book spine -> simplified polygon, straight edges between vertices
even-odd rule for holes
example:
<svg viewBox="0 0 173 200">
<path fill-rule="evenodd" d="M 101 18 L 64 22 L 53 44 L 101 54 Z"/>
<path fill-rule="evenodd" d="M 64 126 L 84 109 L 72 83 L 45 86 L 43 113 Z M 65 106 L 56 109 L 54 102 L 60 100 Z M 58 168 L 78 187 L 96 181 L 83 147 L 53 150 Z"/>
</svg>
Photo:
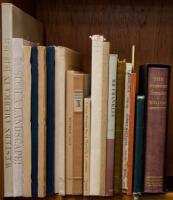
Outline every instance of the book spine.
<svg viewBox="0 0 173 200">
<path fill-rule="evenodd" d="M 32 47 L 31 52 L 31 142 L 31 149 L 32 163 L 31 165 L 32 169 L 31 177 L 32 181 L 31 186 L 32 196 L 37 196 L 38 194 L 38 51 L 37 47 Z"/>
<path fill-rule="evenodd" d="M 31 51 L 31 47 L 29 46 L 24 46 L 23 49 L 23 71 L 24 69 L 23 76 L 23 108 L 26 108 L 24 109 L 23 110 L 23 196 L 26 197 L 31 197 L 31 120 L 30 122 L 31 116 L 31 66 L 30 61 Z"/>
<path fill-rule="evenodd" d="M 146 135 L 146 140 L 145 161 L 145 165 L 144 188 L 144 192 L 155 193 L 160 193 L 164 191 L 164 163 L 165 151 L 166 129 L 167 118 L 168 86 L 168 78 L 169 80 L 168 68 L 163 68 L 149 67 L 148 72 L 148 85 L 147 108 L 147 112 Z"/>
<path fill-rule="evenodd" d="M 114 162 L 114 148 L 115 130 L 115 117 L 116 99 L 116 83 L 117 65 L 117 58 L 118 56 L 114 54 L 110 54 L 109 61 L 109 85 L 108 104 L 108 121 L 107 132 L 106 151 L 106 192 L 106 196 L 112 196 L 113 194 L 113 180 Z"/>
<path fill-rule="evenodd" d="M 13 137 L 12 135 L 13 141 L 13 182 L 13 197 L 22 196 L 22 184 L 23 176 L 22 178 L 23 170 L 23 114 L 22 116 L 23 110 L 23 39 L 13 38 L 12 41 L 12 85 L 11 89 L 12 89 L 11 93 L 12 101 L 12 131 Z"/>
<path fill-rule="evenodd" d="M 3 96 L 3 137 L 4 167 L 4 196 L 7 197 L 13 196 L 13 184 L 12 153 L 12 137 L 11 124 L 12 120 L 11 111 L 11 47 L 12 27 L 12 16 L 11 7 L 8 7 L 3 4 L 2 5 L 2 56 L 2 78 L 3 92 L 2 90 Z"/>
<path fill-rule="evenodd" d="M 136 85 L 136 73 L 132 73 L 131 76 L 130 96 L 130 104 L 129 121 L 129 129 L 128 150 L 128 154 L 127 171 L 127 194 L 130 195 L 132 194 L 133 180 L 133 167 L 134 145 L 134 129 L 135 111 L 135 103 Z"/>
<path fill-rule="evenodd" d="M 83 171 L 84 175 L 83 186 L 83 193 L 86 197 L 87 196 L 90 194 L 90 161 L 90 137 L 91 129 L 90 131 L 91 125 L 91 98 L 85 98 L 84 101 L 84 164 Z"/>
<path fill-rule="evenodd" d="M 38 108 L 38 170 L 38 197 L 45 197 L 46 193 L 46 84 L 47 86 L 46 79 L 46 72 L 47 74 L 46 65 L 46 51 L 45 47 L 40 47 L 39 45 L 38 50 L 38 101 L 39 99 Z"/>
<path fill-rule="evenodd" d="M 144 154 L 144 110 L 145 96 L 138 95 L 136 98 L 135 125 L 134 150 L 134 165 L 133 170 L 134 168 L 133 175 L 133 192 L 136 193 L 142 193 L 143 191 L 143 176 Z"/>
<path fill-rule="evenodd" d="M 125 193 L 127 189 L 127 177 L 128 169 L 127 171 L 128 154 L 128 149 L 129 131 L 129 123 L 130 105 L 130 90 L 131 82 L 132 64 L 130 63 L 126 63 L 126 67 L 125 82 L 125 88 L 124 111 L 124 119 L 123 136 L 123 156 L 122 173 L 122 188 Z"/>
<path fill-rule="evenodd" d="M 90 174 L 90 195 L 105 195 L 105 187 L 106 155 L 106 144 L 107 122 L 107 114 L 108 92 L 108 71 L 109 49 L 109 42 L 104 42 L 96 38 L 92 39 L 92 79 L 91 84 L 92 82 L 91 89 L 91 130 L 91 151 Z"/>
<path fill-rule="evenodd" d="M 47 168 L 47 186 L 46 191 L 48 195 L 50 195 L 54 194 L 54 176 L 55 162 L 54 158 L 56 157 L 54 156 L 55 150 L 55 140 L 54 142 L 55 136 L 55 48 L 53 47 L 47 47 L 46 52 L 47 73 L 47 114 L 48 112 L 47 119 L 47 164 L 46 162 Z"/>
<path fill-rule="evenodd" d="M 114 191 L 115 193 L 119 193 L 122 192 L 122 164 L 123 146 L 123 134 L 124 116 L 124 108 L 125 82 L 125 74 L 126 64 L 125 60 L 123 61 L 118 61 L 117 70 L 117 75 L 116 94 L 116 101 L 115 124 L 115 149 L 114 168 Z"/>
</svg>

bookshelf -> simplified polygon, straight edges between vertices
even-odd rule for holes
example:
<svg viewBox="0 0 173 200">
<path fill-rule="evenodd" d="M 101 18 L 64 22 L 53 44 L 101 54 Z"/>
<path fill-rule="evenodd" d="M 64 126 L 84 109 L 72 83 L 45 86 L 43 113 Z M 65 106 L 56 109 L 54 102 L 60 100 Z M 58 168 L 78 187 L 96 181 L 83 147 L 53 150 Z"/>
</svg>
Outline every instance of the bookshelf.
<svg viewBox="0 0 173 200">
<path fill-rule="evenodd" d="M 138 65 L 145 63 L 163 63 L 173 65 L 173 2 L 170 0 L 102 0 L 44 0 L 41 1 L 37 0 L 16 0 L 6 1 L 0 0 L 0 2 L 11 2 L 29 13 L 43 22 L 45 31 L 45 45 L 48 44 L 63 45 L 77 50 L 82 53 L 84 70 L 88 72 L 90 71 L 91 61 L 91 42 L 88 35 L 95 34 L 103 34 L 111 43 L 111 52 L 117 52 L 121 58 L 126 58 L 129 62 L 131 59 L 131 48 L 132 44 L 136 44 L 136 59 L 135 68 L 138 72 Z M 171 141 L 173 141 L 173 133 L 172 135 L 173 124 L 169 122 L 167 160 L 169 160 L 167 167 L 168 175 L 173 177 L 173 151 L 171 151 Z M 168 193 L 163 195 L 145 195 L 139 199 L 146 200 L 151 200 L 155 199 L 160 200 L 173 200 L 173 193 Z M 69 200 L 82 199 L 104 199 L 102 198 L 92 197 L 88 198 L 80 197 L 67 197 L 63 198 L 58 196 L 48 197 L 49 200 L 56 200 L 65 199 Z M 124 195 L 106 199 L 126 200 L 130 200 L 133 198 Z M 169 119 L 172 123 L 173 117 L 173 106 L 171 106 L 169 110 Z M 170 96 L 170 104 L 173 105 L 173 93 L 171 92 Z M 1 149 L 1 156 L 2 154 L 2 139 L 0 143 Z M 173 90 L 173 81 L 171 84 L 171 91 Z M 3 199 L 1 189 L 0 194 L 1 199 Z M 0 170 L 2 173 L 2 164 Z"/>
</svg>

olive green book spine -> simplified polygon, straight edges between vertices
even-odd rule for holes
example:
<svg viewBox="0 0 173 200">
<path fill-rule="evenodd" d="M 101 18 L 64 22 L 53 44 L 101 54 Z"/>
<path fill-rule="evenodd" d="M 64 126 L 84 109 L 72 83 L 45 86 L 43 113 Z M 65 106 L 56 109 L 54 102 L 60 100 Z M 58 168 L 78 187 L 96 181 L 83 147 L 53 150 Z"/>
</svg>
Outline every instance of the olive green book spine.
<svg viewBox="0 0 173 200">
<path fill-rule="evenodd" d="M 125 87 L 125 77 L 126 61 L 124 60 L 122 61 L 118 61 L 117 70 L 117 75 L 116 102 L 115 124 L 115 150 L 114 177 L 114 193 L 118 193 L 122 192 L 122 162 L 123 144 L 123 133 L 124 115 L 124 105 Z"/>
</svg>

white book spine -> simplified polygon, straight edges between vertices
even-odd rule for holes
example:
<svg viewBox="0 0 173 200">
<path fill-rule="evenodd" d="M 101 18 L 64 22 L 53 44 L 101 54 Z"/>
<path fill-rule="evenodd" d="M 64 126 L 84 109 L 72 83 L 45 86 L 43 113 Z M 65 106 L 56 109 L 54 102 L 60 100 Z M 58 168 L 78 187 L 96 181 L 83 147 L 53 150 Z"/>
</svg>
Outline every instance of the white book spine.
<svg viewBox="0 0 173 200">
<path fill-rule="evenodd" d="M 101 195 L 103 186 L 102 178 L 105 179 L 104 173 L 101 179 L 101 173 L 104 166 L 102 166 L 103 162 L 105 160 L 105 155 L 101 155 L 103 151 L 102 146 L 104 149 L 103 141 L 103 137 L 106 137 L 104 142 L 106 145 L 106 139 L 107 128 L 106 123 L 107 119 L 107 107 L 107 103 L 108 95 L 105 93 L 108 92 L 108 65 L 103 65 L 106 63 L 108 64 L 107 60 L 109 59 L 109 43 L 102 41 L 105 39 L 101 36 L 92 36 L 92 67 L 91 90 L 91 149 L 90 172 L 90 195 Z M 102 130 L 103 126 L 106 130 Z M 106 49 L 106 56 L 104 54 Z M 103 115 L 106 115 L 105 119 Z"/>
<path fill-rule="evenodd" d="M 116 99 L 116 83 L 117 65 L 118 55 L 114 54 L 110 54 L 109 63 L 109 89 L 108 106 L 108 126 L 107 131 L 108 129 L 107 135 L 107 139 L 114 139 L 115 137 L 115 117 Z"/>
<path fill-rule="evenodd" d="M 125 192 L 128 188 L 127 187 L 127 181 L 128 165 L 127 167 L 128 161 L 128 148 L 129 130 L 129 123 L 130 105 L 130 88 L 131 82 L 132 64 L 130 63 L 126 63 L 126 67 L 125 82 L 125 93 L 124 110 L 124 120 L 123 137 L 123 155 L 122 172 L 122 188 Z"/>
<path fill-rule="evenodd" d="M 55 193 L 59 193 L 61 195 L 65 195 L 65 90 L 66 80 L 65 75 L 66 77 L 65 60 L 65 49 L 60 47 L 58 47 L 54 50 L 56 50 L 55 57 L 55 145 Z"/>
<path fill-rule="evenodd" d="M 5 4 L 1 4 L 2 24 L 2 70 L 3 84 L 2 82 L 3 88 L 3 140 L 4 162 L 4 196 L 7 197 L 13 196 L 13 182 L 12 161 L 12 139 L 11 122 L 12 118 L 11 113 L 11 48 L 12 26 L 12 7 Z"/>
<path fill-rule="evenodd" d="M 13 38 L 12 41 L 12 95 L 11 93 L 12 99 L 12 124 L 13 144 L 13 197 L 22 196 L 22 192 L 23 186 L 22 188 L 23 178 L 22 179 L 23 171 L 23 39 Z"/>
</svg>

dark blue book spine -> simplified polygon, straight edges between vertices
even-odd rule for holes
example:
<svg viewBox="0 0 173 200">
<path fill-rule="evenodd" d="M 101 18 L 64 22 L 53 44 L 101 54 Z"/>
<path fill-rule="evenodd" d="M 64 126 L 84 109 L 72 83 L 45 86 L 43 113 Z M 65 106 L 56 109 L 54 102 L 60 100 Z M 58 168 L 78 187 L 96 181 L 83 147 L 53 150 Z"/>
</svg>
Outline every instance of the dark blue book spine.
<svg viewBox="0 0 173 200">
<path fill-rule="evenodd" d="M 31 184 L 32 196 L 37 196 L 38 194 L 38 59 L 37 61 L 38 56 L 38 52 L 37 47 L 32 47 L 31 54 L 31 76 L 32 74 L 31 81 L 31 146 L 32 148 L 31 152 L 32 160 L 31 168 L 32 172 L 31 177 L 32 182 Z"/>
<path fill-rule="evenodd" d="M 47 58 L 47 194 L 50 195 L 54 194 L 54 160 L 55 140 L 55 48 L 53 47 L 47 47 L 46 56 L 47 56 L 46 60 Z"/>
<path fill-rule="evenodd" d="M 145 144 L 144 137 L 144 117 L 145 97 L 143 96 L 137 96 L 136 99 L 136 112 L 135 117 L 136 115 L 135 124 L 135 136 L 134 140 L 135 144 L 134 149 L 134 166 L 133 185 L 133 192 L 136 193 L 141 193 L 143 192 L 143 188 L 144 166 L 144 142 Z"/>
</svg>

